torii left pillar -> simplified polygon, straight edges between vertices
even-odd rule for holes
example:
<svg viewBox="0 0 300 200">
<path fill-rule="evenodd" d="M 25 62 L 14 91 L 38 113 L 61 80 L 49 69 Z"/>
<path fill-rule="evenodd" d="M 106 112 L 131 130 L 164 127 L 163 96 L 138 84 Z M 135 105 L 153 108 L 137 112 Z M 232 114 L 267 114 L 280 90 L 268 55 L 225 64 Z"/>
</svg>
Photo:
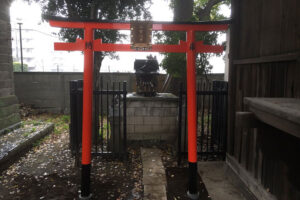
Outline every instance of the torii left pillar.
<svg viewBox="0 0 300 200">
<path fill-rule="evenodd" d="M 91 125 L 92 119 L 92 108 L 93 86 L 93 69 L 94 53 L 93 49 L 94 31 L 90 26 L 84 29 L 85 46 L 84 51 L 84 75 L 83 80 L 84 78 L 83 85 L 83 117 L 82 132 L 83 130 L 82 139 L 82 165 L 81 182 L 82 180 L 81 189 L 81 198 L 83 197 L 88 199 L 91 197 L 90 186 L 90 182 L 91 160 L 91 143 L 92 123 Z"/>
</svg>

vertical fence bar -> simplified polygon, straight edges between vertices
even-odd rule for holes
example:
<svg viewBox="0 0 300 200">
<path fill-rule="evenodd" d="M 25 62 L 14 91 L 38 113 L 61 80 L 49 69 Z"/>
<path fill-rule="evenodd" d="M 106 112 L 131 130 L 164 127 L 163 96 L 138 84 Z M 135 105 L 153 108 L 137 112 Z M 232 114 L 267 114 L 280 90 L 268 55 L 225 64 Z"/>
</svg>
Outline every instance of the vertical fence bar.
<svg viewBox="0 0 300 200">
<path fill-rule="evenodd" d="M 123 131 L 124 136 L 123 140 L 124 156 L 127 161 L 127 118 L 126 105 L 127 107 L 126 102 L 127 104 L 126 99 L 127 98 L 126 95 L 127 95 L 126 82 L 123 82 Z"/>
<path fill-rule="evenodd" d="M 100 117 L 101 117 L 100 121 L 100 125 L 101 129 L 100 127 L 101 132 L 100 137 L 101 153 L 103 153 L 103 144 L 104 146 L 103 141 L 104 134 L 103 129 L 103 117 L 104 119 L 103 112 L 103 80 L 101 76 L 100 83 Z"/>
<path fill-rule="evenodd" d="M 77 101 L 76 99 L 77 105 L 77 129 L 76 134 L 77 134 L 76 154 L 76 159 L 75 163 L 76 161 L 79 166 L 79 160 L 80 160 L 79 156 L 80 156 L 79 152 L 80 148 L 80 145 L 82 141 L 82 119 L 83 101 L 83 95 L 82 91 L 83 87 L 83 82 L 82 80 L 78 80 L 77 83 L 77 88 L 76 95 Z M 81 91 L 78 90 L 81 89 Z"/>
<path fill-rule="evenodd" d="M 178 156 L 177 165 L 179 166 L 181 163 L 181 158 L 182 154 L 181 150 L 182 146 L 181 144 L 182 140 L 181 136 L 182 132 L 182 92 L 183 94 L 182 87 L 182 82 L 180 85 L 179 93 L 178 110 L 178 148 L 177 153 L 178 151 Z"/>
<path fill-rule="evenodd" d="M 121 155 L 121 84 L 120 81 L 118 85 L 119 85 L 118 98 L 118 117 L 119 115 L 118 122 L 118 129 L 119 127 L 118 134 L 118 154 L 119 158 Z"/>
<path fill-rule="evenodd" d="M 184 151 L 188 152 L 187 151 L 186 147 L 187 141 L 187 96 L 185 92 L 185 120 L 184 124 L 185 122 L 184 127 Z"/>
<path fill-rule="evenodd" d="M 112 129 L 111 127 L 112 131 L 113 145 L 113 148 L 112 146 L 114 157 L 115 155 L 115 100 L 114 96 L 115 86 L 115 82 L 113 82 L 112 93 L 113 91 L 112 96 L 112 116 L 113 114 L 112 119 Z"/>
<path fill-rule="evenodd" d="M 111 145 L 109 130 L 109 114 L 110 116 L 109 109 L 109 95 L 108 90 L 109 86 L 108 88 L 108 82 L 106 85 L 106 145 L 107 151 L 109 151 L 111 147 L 110 145 Z"/>
<path fill-rule="evenodd" d="M 204 120 L 205 114 L 204 116 L 205 112 L 205 94 L 203 93 L 202 97 L 202 101 L 201 104 L 202 102 L 201 117 L 201 129 L 200 144 L 200 159 L 202 159 L 203 148 L 204 132 Z M 203 81 L 202 87 L 202 91 L 204 91 L 205 86 L 205 82 Z M 201 96 L 199 97 L 200 99 L 201 97 Z"/>
<path fill-rule="evenodd" d="M 70 94 L 70 118 L 69 133 L 70 137 L 69 138 L 70 146 L 72 155 L 74 155 L 75 151 L 75 140 L 76 136 L 75 131 L 76 133 L 76 128 L 74 127 L 76 123 L 75 124 L 76 114 L 76 86 L 77 86 L 75 81 L 71 81 L 69 82 Z"/>
<path fill-rule="evenodd" d="M 211 113 L 211 94 L 209 94 L 208 97 L 208 114 L 207 129 L 207 134 L 206 149 L 207 147 L 206 151 L 209 152 L 210 152 L 209 143 L 209 138 L 211 126 L 211 119 L 210 121 Z M 210 87 L 210 82 L 209 84 L 209 89 Z M 208 158 L 208 153 L 207 155 L 207 160 Z"/>
<path fill-rule="evenodd" d="M 93 110 L 94 108 L 93 113 L 94 117 L 93 122 L 94 122 L 93 126 L 94 130 L 93 128 L 94 135 L 93 139 L 96 140 L 91 144 L 95 144 L 95 151 L 97 155 L 98 151 L 98 129 L 99 123 L 98 123 L 99 121 L 98 116 L 99 118 L 98 107 L 98 94 L 95 94 L 93 91 Z M 96 91 L 97 86 L 96 84 L 95 89 Z"/>
<path fill-rule="evenodd" d="M 225 91 L 226 89 L 225 98 L 225 105 L 224 103 L 225 109 L 224 118 L 225 118 L 224 122 L 225 124 L 224 133 L 225 131 L 224 138 L 225 136 L 224 143 L 224 147 L 223 160 L 227 159 L 226 158 L 227 146 L 227 125 L 228 117 L 227 119 L 228 114 L 227 116 L 228 110 L 228 84 L 226 81 L 225 85 L 226 83 L 226 87 Z"/>
<path fill-rule="evenodd" d="M 217 150 L 218 154 L 220 152 L 221 140 L 220 142 L 221 136 L 221 130 L 222 132 L 221 125 L 221 119 L 222 115 L 220 111 L 221 107 L 221 98 L 220 91 L 223 91 L 220 89 L 220 85 L 219 82 L 216 82 L 217 86 L 217 110 L 219 110 L 219 112 L 217 112 Z"/>
</svg>

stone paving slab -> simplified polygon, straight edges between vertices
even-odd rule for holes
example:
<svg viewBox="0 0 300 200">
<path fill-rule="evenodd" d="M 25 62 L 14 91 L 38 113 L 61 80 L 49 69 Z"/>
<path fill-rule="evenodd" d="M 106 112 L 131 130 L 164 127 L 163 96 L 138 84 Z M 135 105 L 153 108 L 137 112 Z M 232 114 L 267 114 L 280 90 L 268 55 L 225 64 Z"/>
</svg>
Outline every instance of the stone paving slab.
<svg viewBox="0 0 300 200">
<path fill-rule="evenodd" d="M 141 154 L 143 166 L 143 174 L 144 196 L 144 200 L 167 200 L 166 191 L 166 184 L 167 186 L 165 171 L 161 158 L 161 152 L 159 149 L 153 148 L 141 148 Z"/>
<path fill-rule="evenodd" d="M 230 176 L 225 162 L 219 161 L 212 161 L 208 162 L 198 162 L 198 172 L 202 179 L 212 200 L 246 200 L 250 198 L 245 197 L 245 196 L 242 191 L 241 186 L 238 186 L 238 184 L 234 183 L 233 179 L 228 176 Z"/>
</svg>

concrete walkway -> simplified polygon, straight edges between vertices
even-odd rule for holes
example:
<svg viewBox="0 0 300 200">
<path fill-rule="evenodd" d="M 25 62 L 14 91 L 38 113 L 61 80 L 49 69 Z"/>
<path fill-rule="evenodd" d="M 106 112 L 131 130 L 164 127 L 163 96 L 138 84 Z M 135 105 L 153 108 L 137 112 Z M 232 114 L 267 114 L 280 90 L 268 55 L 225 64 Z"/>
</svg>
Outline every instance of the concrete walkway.
<svg viewBox="0 0 300 200">
<path fill-rule="evenodd" d="M 144 196 L 144 200 L 167 200 L 166 191 L 166 184 L 167 186 L 165 171 L 164 167 L 161 160 L 161 153 L 159 149 L 149 148 L 141 148 L 141 154 L 143 166 L 143 174 Z"/>
<path fill-rule="evenodd" d="M 226 165 L 226 163 L 221 161 L 214 162 L 208 161 L 210 162 L 198 162 L 198 172 L 202 179 L 212 200 L 249 200 L 254 198 L 248 192 L 244 190 L 243 185 L 235 176 Z"/>
</svg>

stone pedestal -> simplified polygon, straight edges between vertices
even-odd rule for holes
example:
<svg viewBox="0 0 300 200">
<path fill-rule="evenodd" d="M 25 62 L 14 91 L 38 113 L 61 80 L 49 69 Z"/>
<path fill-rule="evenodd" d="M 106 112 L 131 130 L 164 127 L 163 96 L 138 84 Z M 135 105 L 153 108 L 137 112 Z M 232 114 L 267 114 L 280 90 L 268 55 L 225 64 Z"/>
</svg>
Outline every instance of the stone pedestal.
<svg viewBox="0 0 300 200">
<path fill-rule="evenodd" d="M 11 46 L 11 30 L 9 12 L 10 2 L 12 1 L 6 0 L 1 0 L 0 3 L 0 63 L 0 134 L 17 125 L 20 121 L 20 117 L 18 111 L 19 111 L 17 98 L 14 94 L 13 73 L 12 55 Z"/>
<path fill-rule="evenodd" d="M 154 97 L 145 97 L 134 94 L 136 93 L 131 93 L 127 95 L 127 136 L 128 140 L 139 140 L 160 141 L 164 141 L 170 143 L 174 143 L 176 139 L 178 130 L 177 124 L 178 108 L 178 97 L 172 94 L 168 93 L 159 93 Z"/>
</svg>

